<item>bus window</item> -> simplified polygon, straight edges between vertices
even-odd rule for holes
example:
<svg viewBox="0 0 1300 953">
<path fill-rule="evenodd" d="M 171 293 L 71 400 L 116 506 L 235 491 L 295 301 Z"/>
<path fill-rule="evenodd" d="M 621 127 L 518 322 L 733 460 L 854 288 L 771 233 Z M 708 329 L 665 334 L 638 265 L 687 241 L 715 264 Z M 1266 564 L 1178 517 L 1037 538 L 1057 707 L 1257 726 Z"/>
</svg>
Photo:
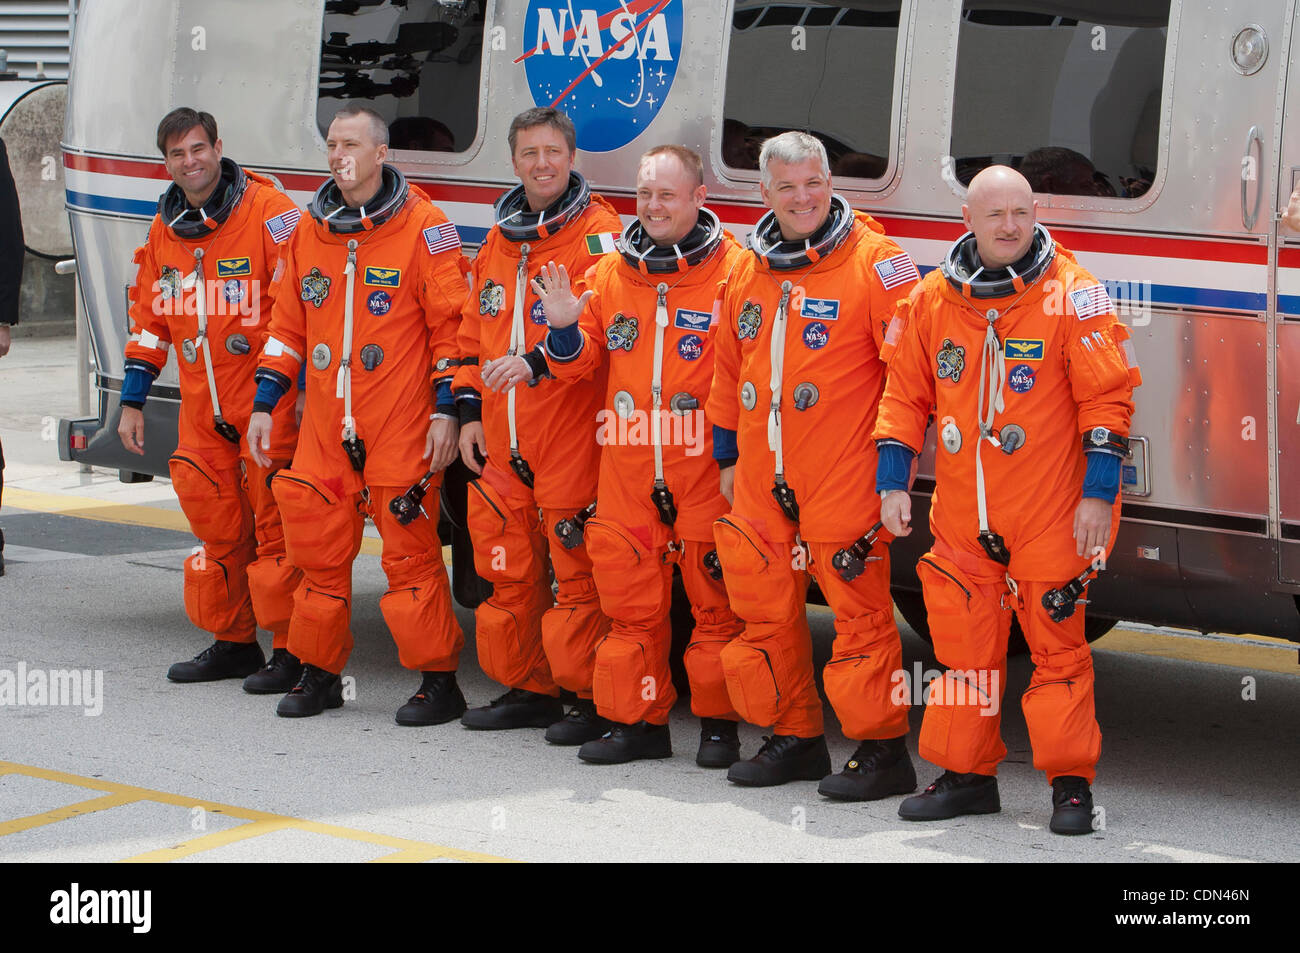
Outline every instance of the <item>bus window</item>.
<svg viewBox="0 0 1300 953">
<path fill-rule="evenodd" d="M 833 175 L 877 180 L 886 174 L 892 150 L 890 135 L 895 101 L 894 78 L 901 0 L 881 0 L 869 4 L 820 2 L 780 3 L 737 0 L 731 30 L 724 103 L 722 157 L 725 164 L 736 169 L 757 169 L 759 149 L 764 139 L 788 130 L 809 131 L 826 145 Z"/>
<path fill-rule="evenodd" d="M 1034 5 L 1036 13 L 1002 8 L 1022 5 L 1000 0 L 964 0 L 959 36 L 950 152 L 956 177 L 967 184 L 980 169 L 997 162 L 1020 169 L 1037 193 L 1133 198 L 1144 196 L 1157 174 L 1158 136 L 1169 12 L 1169 0 L 1122 4 L 1107 0 L 1048 0 Z"/>
<path fill-rule="evenodd" d="M 482 3 L 445 6 L 434 0 L 327 0 L 325 7 L 317 113 L 318 126 L 323 136 L 335 111 L 352 99 L 370 102 L 389 121 L 390 149 L 448 153 L 465 152 L 477 138 L 484 20 Z"/>
</svg>

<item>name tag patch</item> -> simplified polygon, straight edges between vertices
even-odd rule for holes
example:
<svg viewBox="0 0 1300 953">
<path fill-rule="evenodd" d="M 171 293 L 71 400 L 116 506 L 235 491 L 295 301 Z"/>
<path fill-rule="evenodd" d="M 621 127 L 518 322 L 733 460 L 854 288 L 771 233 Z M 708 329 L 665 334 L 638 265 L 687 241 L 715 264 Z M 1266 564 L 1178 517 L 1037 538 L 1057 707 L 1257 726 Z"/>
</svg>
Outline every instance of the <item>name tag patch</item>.
<svg viewBox="0 0 1300 953">
<path fill-rule="evenodd" d="M 251 259 L 247 257 L 222 259 L 217 260 L 217 278 L 230 278 L 251 275 Z"/>
<path fill-rule="evenodd" d="M 708 333 L 712 318 L 711 312 L 707 312 L 684 309 L 677 309 L 674 320 L 674 326 L 679 329 Z"/>
<path fill-rule="evenodd" d="M 1038 361 L 1043 359 L 1044 351 L 1044 340 L 1038 339 L 1007 338 L 1004 347 L 1005 356 L 1009 360 L 1031 360 Z"/>
<path fill-rule="evenodd" d="M 838 313 L 840 305 L 840 301 L 836 299 L 825 299 L 805 298 L 801 310 L 802 317 L 806 319 L 813 319 L 825 321 L 834 321 L 838 319 Z"/>
<path fill-rule="evenodd" d="M 395 288 L 400 286 L 401 270 L 397 269 L 366 266 L 364 273 L 364 284 L 369 286 L 390 287 Z"/>
</svg>

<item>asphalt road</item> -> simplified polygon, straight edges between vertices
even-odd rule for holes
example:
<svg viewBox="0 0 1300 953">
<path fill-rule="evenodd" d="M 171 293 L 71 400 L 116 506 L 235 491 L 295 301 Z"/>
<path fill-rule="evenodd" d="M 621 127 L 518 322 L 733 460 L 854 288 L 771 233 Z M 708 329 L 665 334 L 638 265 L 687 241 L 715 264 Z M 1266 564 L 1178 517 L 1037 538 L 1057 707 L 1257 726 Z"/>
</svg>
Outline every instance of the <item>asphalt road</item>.
<svg viewBox="0 0 1300 953">
<path fill-rule="evenodd" d="M 417 688 L 418 677 L 400 668 L 377 606 L 384 586 L 376 555 L 362 554 L 355 567 L 357 652 L 347 668 L 356 695 L 343 708 L 308 720 L 277 719 L 274 697 L 244 695 L 237 681 L 179 686 L 163 678 L 168 665 L 204 649 L 208 638 L 188 623 L 181 602 L 181 560 L 194 546 L 165 481 L 124 487 L 111 472 L 84 474 L 57 459 L 42 431 L 45 417 L 69 415 L 71 341 L 20 341 L 0 369 L 0 434 L 9 464 L 1 523 L 9 543 L 7 575 L 0 579 L 0 671 L 80 670 L 103 688 L 77 705 L 0 705 L 0 861 L 101 861 L 141 858 L 180 862 L 424 860 L 625 861 L 1296 861 L 1295 792 L 1300 785 L 1300 689 L 1295 650 L 1267 640 L 1214 639 L 1145 631 L 1112 633 L 1096 645 L 1097 705 L 1105 743 L 1095 793 L 1105 824 L 1090 837 L 1060 838 L 1047 831 L 1050 789 L 1033 766 L 1017 697 L 1028 681 L 1029 659 L 1012 660 L 1002 729 L 1010 753 L 1000 775 L 1002 813 L 929 825 L 908 824 L 896 816 L 898 797 L 862 806 L 824 801 L 811 783 L 743 790 L 693 763 L 698 727 L 684 704 L 673 713 L 673 759 L 615 767 L 585 765 L 569 750 L 546 745 L 539 730 L 479 733 L 452 724 L 419 730 L 395 726 L 392 713 Z M 485 703 L 501 691 L 477 668 L 471 612 L 458 614 L 469 638 L 459 678 L 471 705 Z M 924 641 L 904 631 L 905 666 L 937 667 Z M 813 631 L 819 661 L 829 656 L 830 617 L 813 609 Z M 828 708 L 828 737 L 837 769 L 852 751 Z M 758 729 L 743 727 L 746 757 L 761 743 Z M 922 785 L 940 771 L 917 761 Z M 912 751 L 922 711 L 912 711 Z"/>
</svg>

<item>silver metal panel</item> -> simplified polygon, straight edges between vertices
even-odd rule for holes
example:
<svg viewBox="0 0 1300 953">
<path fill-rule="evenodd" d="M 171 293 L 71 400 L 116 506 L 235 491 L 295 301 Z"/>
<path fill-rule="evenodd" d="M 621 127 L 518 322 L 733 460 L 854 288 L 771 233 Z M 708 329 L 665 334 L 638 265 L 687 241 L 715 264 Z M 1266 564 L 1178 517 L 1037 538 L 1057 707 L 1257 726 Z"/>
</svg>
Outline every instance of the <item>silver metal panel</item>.
<svg viewBox="0 0 1300 953">
<path fill-rule="evenodd" d="M 117 155 L 157 156 L 155 135 L 158 120 L 174 105 L 169 80 L 174 68 L 175 33 L 177 28 L 177 0 L 94 0 L 79 12 L 72 54 L 72 69 L 64 142 L 67 147 Z M 215 66 L 216 56 L 211 56 L 210 65 Z"/>
<path fill-rule="evenodd" d="M 318 84 L 323 0 L 227 0 L 218 6 L 208 0 L 179 0 L 175 25 L 175 69 L 171 78 L 170 105 L 193 104 L 218 118 L 224 150 L 249 165 L 325 167 L 324 153 L 314 123 Z M 204 48 L 194 49 L 201 35 Z M 154 115 L 153 124 L 159 119 L 165 110 Z"/>
<path fill-rule="evenodd" d="M 1300 324 L 1287 322 L 1278 327 L 1278 342 L 1277 361 L 1278 451 L 1277 464 L 1279 476 L 1280 514 L 1281 521 L 1300 522 Z"/>
<path fill-rule="evenodd" d="M 96 367 L 100 374 L 120 380 L 124 373 L 124 351 L 129 331 L 125 293 L 126 286 L 135 281 L 136 267 L 132 262 L 133 251 L 145 241 L 148 223 L 74 212 L 70 217 L 82 292 L 89 322 L 91 345 Z M 157 381 L 161 385 L 179 387 L 175 356 L 169 352 L 167 363 Z"/>
<path fill-rule="evenodd" d="M 1156 311 L 1149 325 L 1133 329 L 1133 342 L 1145 383 L 1135 391 L 1134 434 L 1152 438 L 1148 462 L 1151 493 L 1146 503 L 1210 512 L 1267 517 L 1268 460 L 1267 447 L 1268 396 L 1266 386 L 1266 327 L 1263 321 L 1219 316 L 1191 316 Z"/>
</svg>

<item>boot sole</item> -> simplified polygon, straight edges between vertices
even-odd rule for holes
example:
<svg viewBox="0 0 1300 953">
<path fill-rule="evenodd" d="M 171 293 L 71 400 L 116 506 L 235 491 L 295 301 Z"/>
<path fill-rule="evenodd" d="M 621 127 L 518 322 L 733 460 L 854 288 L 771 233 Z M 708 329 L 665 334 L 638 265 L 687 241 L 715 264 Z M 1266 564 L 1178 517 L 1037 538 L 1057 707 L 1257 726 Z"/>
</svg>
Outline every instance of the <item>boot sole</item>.
<svg viewBox="0 0 1300 953">
<path fill-rule="evenodd" d="M 215 675 L 200 675 L 192 676 L 184 674 L 178 675 L 169 670 L 166 677 L 169 681 L 186 684 L 226 680 L 238 678 L 242 679 L 246 678 L 260 670 L 264 666 L 259 666 L 250 670 L 244 671 L 233 671 L 228 673 Z M 296 679 L 289 689 L 297 684 Z"/>
<path fill-rule="evenodd" d="M 606 756 L 602 756 L 590 752 L 585 755 L 580 752 L 578 754 L 579 759 L 587 763 L 596 764 L 620 764 L 643 760 L 663 760 L 672 758 L 672 752 L 670 748 L 667 752 L 656 752 L 626 756 L 612 753 Z"/>
<path fill-rule="evenodd" d="M 924 814 L 913 811 L 905 812 L 901 804 L 898 813 L 900 818 L 910 821 L 936 821 L 947 820 L 962 816 L 991 814 L 1000 813 L 1000 799 L 996 799 L 991 803 L 977 803 L 959 810 L 937 814 Z"/>
<path fill-rule="evenodd" d="M 294 711 L 288 711 L 284 710 L 278 706 L 276 712 L 278 716 L 290 718 L 311 717 L 324 713 L 322 711 L 341 708 L 344 703 L 341 698 L 336 701 L 332 699 L 326 702 L 323 708 L 319 711 L 310 710 Z"/>
<path fill-rule="evenodd" d="M 1083 827 L 1074 827 L 1075 820 L 1069 819 L 1070 827 L 1063 823 L 1058 826 L 1054 819 L 1049 825 L 1049 830 L 1053 833 L 1064 836 L 1073 836 L 1084 835 L 1094 833 L 1091 814 L 1086 817 L 1078 819 L 1083 823 Z"/>
<path fill-rule="evenodd" d="M 777 786 L 794 781 L 820 781 L 832 771 L 828 757 L 824 764 L 819 763 L 802 770 L 794 772 L 790 776 L 770 779 L 764 778 L 755 778 L 733 777 L 730 772 L 727 776 L 727 781 L 745 787 L 758 787 Z M 743 764 L 748 762 L 737 762 Z"/>
<path fill-rule="evenodd" d="M 416 727 L 440 725 L 453 721 L 464 714 L 465 708 L 447 714 L 443 717 L 431 719 L 425 718 L 415 718 L 409 717 L 403 718 L 399 712 L 395 717 L 396 724 L 406 727 Z"/>
<path fill-rule="evenodd" d="M 822 779 L 818 789 L 820 795 L 835 800 L 849 802 L 865 802 L 879 800 L 893 796 L 914 794 L 917 787 L 917 779 L 909 763 L 908 770 L 892 775 L 890 770 L 862 776 L 831 775 Z"/>
<path fill-rule="evenodd" d="M 283 684 L 268 687 L 264 686 L 249 687 L 246 679 L 243 689 L 246 693 L 254 695 L 280 694 L 282 695 L 287 693 L 295 687 L 300 679 L 301 673 L 299 673 L 290 680 Z"/>
<path fill-rule="evenodd" d="M 609 731 L 609 728 L 580 735 L 569 735 L 557 737 L 552 736 L 549 730 L 543 739 L 554 746 L 569 747 L 580 746 L 586 743 L 600 738 Z"/>
<path fill-rule="evenodd" d="M 698 766 L 712 769 L 729 768 L 734 764 L 740 760 L 740 752 L 738 747 L 733 753 L 729 752 L 725 755 L 711 756 L 702 755 L 697 753 L 695 761 Z"/>
<path fill-rule="evenodd" d="M 462 726 L 471 730 L 511 730 L 525 728 L 548 728 L 563 717 L 563 712 L 559 711 L 553 714 L 545 713 L 517 720 L 508 720 L 504 719 L 498 723 L 476 723 L 472 720 L 465 720 L 475 710 L 471 709 L 463 714 L 460 722 Z"/>
</svg>

